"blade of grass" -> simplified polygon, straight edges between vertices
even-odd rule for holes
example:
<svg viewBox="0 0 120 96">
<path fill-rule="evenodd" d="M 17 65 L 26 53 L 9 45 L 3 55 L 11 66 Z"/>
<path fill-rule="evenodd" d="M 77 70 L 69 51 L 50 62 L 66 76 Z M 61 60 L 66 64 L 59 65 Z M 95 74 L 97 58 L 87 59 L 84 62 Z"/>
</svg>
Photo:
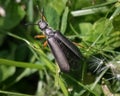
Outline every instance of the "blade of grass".
<svg viewBox="0 0 120 96">
<path fill-rule="evenodd" d="M 109 68 L 110 67 L 107 68 L 103 71 L 102 72 L 98 78 L 96 80 L 91 88 L 92 91 L 94 89 L 96 85 L 100 80 L 107 71 Z"/>
<path fill-rule="evenodd" d="M 0 64 L 3 65 L 16 66 L 16 67 L 27 68 L 36 69 L 43 70 L 44 68 L 43 64 L 38 64 L 40 65 L 29 63 L 21 62 L 10 60 L 4 59 L 0 59 Z"/>
<path fill-rule="evenodd" d="M 2 91 L 0 90 L 1 95 L 2 94 L 6 94 L 8 96 L 13 96 L 11 95 L 16 96 L 34 96 L 32 95 L 24 94 L 12 92 L 6 91 Z"/>
<path fill-rule="evenodd" d="M 107 9 L 107 7 L 101 7 L 97 8 L 85 9 L 81 10 L 73 11 L 71 13 L 74 17 L 86 15 L 94 14 L 98 12 L 106 12 L 110 9 Z"/>
<path fill-rule="evenodd" d="M 75 82 L 86 90 L 95 95 L 96 96 L 97 96 L 95 92 L 94 92 L 83 84 L 79 82 L 70 76 L 66 74 L 64 74 L 65 76 L 69 78 L 73 81 Z"/>
<path fill-rule="evenodd" d="M 62 79 L 63 78 L 58 77 L 60 78 L 58 78 L 61 89 L 63 91 L 64 95 L 65 96 L 69 96 L 68 91 Z"/>
</svg>

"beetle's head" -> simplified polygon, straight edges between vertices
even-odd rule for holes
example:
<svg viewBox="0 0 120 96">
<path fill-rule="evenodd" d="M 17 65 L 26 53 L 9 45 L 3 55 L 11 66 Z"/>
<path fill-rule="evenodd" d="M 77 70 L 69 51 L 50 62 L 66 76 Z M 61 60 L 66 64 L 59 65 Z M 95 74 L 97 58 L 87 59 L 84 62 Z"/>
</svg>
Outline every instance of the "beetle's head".
<svg viewBox="0 0 120 96">
<path fill-rule="evenodd" d="M 39 27 L 42 31 L 46 29 L 48 26 L 47 22 L 41 19 L 38 23 Z"/>
</svg>

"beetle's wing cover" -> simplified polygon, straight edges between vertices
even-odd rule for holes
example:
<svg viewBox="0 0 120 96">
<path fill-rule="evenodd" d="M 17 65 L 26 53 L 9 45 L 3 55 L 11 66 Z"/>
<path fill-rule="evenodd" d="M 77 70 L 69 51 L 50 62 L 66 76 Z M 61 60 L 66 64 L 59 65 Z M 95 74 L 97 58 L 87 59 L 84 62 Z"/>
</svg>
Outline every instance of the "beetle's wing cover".
<svg viewBox="0 0 120 96">
<path fill-rule="evenodd" d="M 68 72 L 70 69 L 69 63 L 65 55 L 63 50 L 62 50 L 60 45 L 56 40 L 54 37 L 55 36 L 52 37 L 47 39 L 48 44 L 55 58 L 55 59 L 59 66 L 61 70 L 61 71 L 66 72 Z"/>
<path fill-rule="evenodd" d="M 58 31 L 56 32 L 55 33 L 55 34 L 47 39 L 48 44 L 55 58 L 55 59 L 59 66 L 61 70 L 62 71 L 67 72 L 71 70 L 74 71 L 80 70 L 81 68 L 82 63 L 81 65 L 81 63 L 83 59 L 83 58 L 78 48 L 71 42 Z"/>
<path fill-rule="evenodd" d="M 56 32 L 55 33 L 54 37 L 57 43 L 64 54 L 66 59 L 68 62 L 71 70 L 80 70 L 82 64 L 81 63 L 83 58 L 78 48 L 71 42 L 58 31 Z"/>
<path fill-rule="evenodd" d="M 82 59 L 83 58 L 81 52 L 80 54 L 80 50 L 70 41 L 65 37 L 58 31 L 56 31 L 55 34 L 55 38 L 57 38 L 62 42 L 75 54 Z"/>
</svg>

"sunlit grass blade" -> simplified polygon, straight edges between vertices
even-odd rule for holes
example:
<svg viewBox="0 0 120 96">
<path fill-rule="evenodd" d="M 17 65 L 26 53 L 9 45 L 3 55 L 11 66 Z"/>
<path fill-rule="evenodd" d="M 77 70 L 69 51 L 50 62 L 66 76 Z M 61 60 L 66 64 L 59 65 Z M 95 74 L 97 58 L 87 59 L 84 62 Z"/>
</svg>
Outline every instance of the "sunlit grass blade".
<svg viewBox="0 0 120 96">
<path fill-rule="evenodd" d="M 23 68 L 27 68 L 36 69 L 43 70 L 44 68 L 43 64 L 38 64 L 40 65 L 36 64 L 28 63 L 16 61 L 4 59 L 0 59 L 0 65 L 8 65 L 6 66 L 10 65 L 8 66 L 14 66 Z"/>
<path fill-rule="evenodd" d="M 5 94 L 11 96 L 32 96 L 34 95 L 30 95 L 19 93 L 6 91 L 2 91 L 0 90 L 1 95 L 2 94 Z"/>
</svg>

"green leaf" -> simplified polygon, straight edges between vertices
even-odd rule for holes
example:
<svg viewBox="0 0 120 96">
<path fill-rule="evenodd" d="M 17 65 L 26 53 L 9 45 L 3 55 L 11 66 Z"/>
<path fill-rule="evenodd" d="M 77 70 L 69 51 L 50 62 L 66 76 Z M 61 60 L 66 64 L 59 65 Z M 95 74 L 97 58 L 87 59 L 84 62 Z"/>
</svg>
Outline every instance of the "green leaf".
<svg viewBox="0 0 120 96">
<path fill-rule="evenodd" d="M 15 67 L 11 66 L 7 66 L 1 65 L 0 68 L 0 82 L 3 81 L 14 74 L 15 70 Z"/>
<path fill-rule="evenodd" d="M 0 17 L 0 29 L 7 30 L 11 29 L 17 25 L 18 23 L 19 25 L 19 23 L 23 18 L 25 15 L 25 10 L 24 12 L 23 8 L 13 1 L 12 1 L 7 5 L 6 10 L 6 16 L 4 17 Z"/>
<path fill-rule="evenodd" d="M 64 34 L 66 30 L 67 25 L 67 21 L 69 10 L 69 9 L 70 8 L 66 7 L 62 17 L 62 22 L 60 31 Z"/>
<path fill-rule="evenodd" d="M 92 28 L 92 24 L 87 22 L 83 22 L 85 23 L 80 23 L 79 26 L 81 33 L 82 36 L 81 36 L 85 41 L 87 39 L 90 34 L 90 32 Z"/>
<path fill-rule="evenodd" d="M 47 21 L 50 27 L 52 27 L 54 29 L 58 29 L 59 27 L 60 20 L 60 16 L 55 9 L 54 9 L 50 6 L 48 5 L 45 9 L 45 16 L 47 19 Z M 54 14 L 54 15 L 53 16 L 53 14 Z"/>
<path fill-rule="evenodd" d="M 49 0 L 51 1 L 49 5 L 54 9 L 55 9 L 60 16 L 61 13 L 65 8 L 67 0 L 59 0 L 61 1 L 55 0 L 51 0 L 53 1 Z"/>
</svg>

